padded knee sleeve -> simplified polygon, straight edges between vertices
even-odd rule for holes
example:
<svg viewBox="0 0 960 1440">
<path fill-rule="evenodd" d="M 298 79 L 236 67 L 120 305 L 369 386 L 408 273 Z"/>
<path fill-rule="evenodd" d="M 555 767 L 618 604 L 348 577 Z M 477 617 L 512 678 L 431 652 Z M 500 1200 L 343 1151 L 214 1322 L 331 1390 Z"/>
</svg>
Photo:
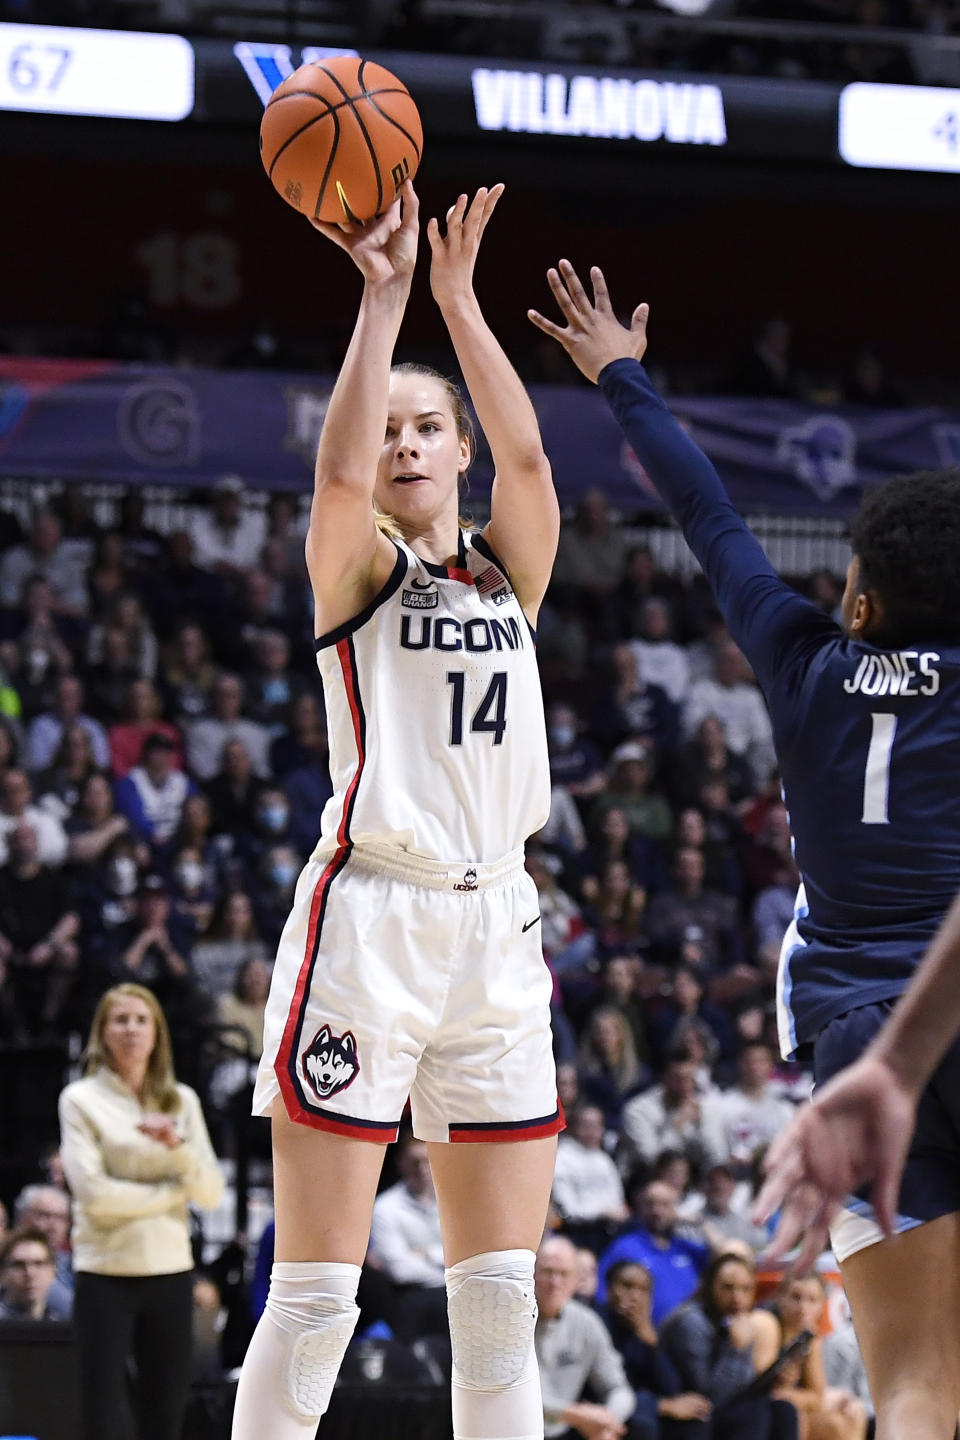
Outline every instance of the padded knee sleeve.
<svg viewBox="0 0 960 1440">
<path fill-rule="evenodd" d="M 245 1358 L 238 1392 L 233 1435 L 235 1440 L 262 1440 L 266 1434 L 274 1440 L 300 1439 L 309 1427 L 310 1436 L 327 1408 L 337 1375 L 360 1313 L 355 1300 L 361 1269 L 355 1265 L 281 1262 L 274 1264 L 267 1304 Z"/>
<path fill-rule="evenodd" d="M 445 1271 L 454 1373 L 461 1384 L 480 1390 L 503 1390 L 520 1381 L 533 1339 L 537 1310 L 534 1294 L 534 1253 L 524 1250 L 481 1253 Z"/>
</svg>

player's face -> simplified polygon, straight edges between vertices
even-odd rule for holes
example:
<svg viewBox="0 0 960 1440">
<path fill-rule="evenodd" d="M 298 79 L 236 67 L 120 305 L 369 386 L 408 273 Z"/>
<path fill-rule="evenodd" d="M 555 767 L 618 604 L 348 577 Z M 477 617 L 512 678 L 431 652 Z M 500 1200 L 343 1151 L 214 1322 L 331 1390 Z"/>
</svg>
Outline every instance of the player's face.
<svg viewBox="0 0 960 1440">
<path fill-rule="evenodd" d="M 469 444 L 459 436 L 449 399 L 441 382 L 430 376 L 404 374 L 391 377 L 387 424 L 378 469 L 375 498 L 380 508 L 398 519 L 403 524 L 431 523 L 446 508 L 456 509 L 459 477 L 469 462 Z"/>
</svg>

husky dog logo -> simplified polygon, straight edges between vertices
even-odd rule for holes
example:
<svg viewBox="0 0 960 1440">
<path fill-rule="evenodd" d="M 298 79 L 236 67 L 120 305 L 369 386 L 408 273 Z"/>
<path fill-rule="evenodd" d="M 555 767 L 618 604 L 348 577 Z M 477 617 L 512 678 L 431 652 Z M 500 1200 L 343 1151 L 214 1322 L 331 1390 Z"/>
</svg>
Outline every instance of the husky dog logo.
<svg viewBox="0 0 960 1440">
<path fill-rule="evenodd" d="M 319 1099 L 326 1100 L 348 1087 L 359 1072 L 355 1036 L 348 1030 L 341 1036 L 334 1035 L 328 1025 L 324 1025 L 318 1032 L 302 1057 L 303 1075 Z"/>
<path fill-rule="evenodd" d="M 452 888 L 456 891 L 475 891 L 478 887 L 476 870 L 471 866 L 464 873 L 463 881 L 454 884 Z"/>
</svg>

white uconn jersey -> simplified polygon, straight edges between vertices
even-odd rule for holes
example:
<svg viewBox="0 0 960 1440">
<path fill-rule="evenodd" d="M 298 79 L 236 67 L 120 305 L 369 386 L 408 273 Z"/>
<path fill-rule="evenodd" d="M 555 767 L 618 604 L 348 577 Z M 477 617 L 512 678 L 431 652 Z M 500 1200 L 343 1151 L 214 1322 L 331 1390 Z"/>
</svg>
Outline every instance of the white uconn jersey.
<svg viewBox="0 0 960 1440">
<path fill-rule="evenodd" d="M 434 860 L 490 862 L 516 849 L 545 823 L 551 802 L 544 713 L 533 635 L 504 570 L 479 534 L 460 535 L 456 569 L 427 563 L 398 541 L 396 565 L 385 587 L 362 613 L 316 641 L 327 712 L 333 794 L 323 812 L 318 856 L 343 846 L 368 843 L 395 846 Z"/>
</svg>

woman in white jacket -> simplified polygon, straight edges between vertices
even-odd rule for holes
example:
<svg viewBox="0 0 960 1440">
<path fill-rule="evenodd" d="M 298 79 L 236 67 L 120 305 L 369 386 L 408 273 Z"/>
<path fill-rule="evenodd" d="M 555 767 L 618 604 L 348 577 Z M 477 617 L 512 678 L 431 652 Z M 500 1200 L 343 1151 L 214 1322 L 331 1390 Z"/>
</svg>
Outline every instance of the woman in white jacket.
<svg viewBox="0 0 960 1440">
<path fill-rule="evenodd" d="M 76 1285 L 74 1313 L 80 1369 L 84 1440 L 125 1440 L 130 1434 L 128 1407 L 129 1361 L 135 1360 L 136 1440 L 179 1440 L 189 1376 L 193 1263 L 189 1231 L 189 1205 L 213 1209 L 221 1198 L 223 1182 L 195 1091 L 175 1080 L 168 1026 L 154 994 L 137 984 L 120 984 L 105 993 L 97 1007 L 86 1052 L 84 1077 L 64 1089 L 59 1104 L 63 1163 L 74 1201 L 72 1242 Z"/>
</svg>

